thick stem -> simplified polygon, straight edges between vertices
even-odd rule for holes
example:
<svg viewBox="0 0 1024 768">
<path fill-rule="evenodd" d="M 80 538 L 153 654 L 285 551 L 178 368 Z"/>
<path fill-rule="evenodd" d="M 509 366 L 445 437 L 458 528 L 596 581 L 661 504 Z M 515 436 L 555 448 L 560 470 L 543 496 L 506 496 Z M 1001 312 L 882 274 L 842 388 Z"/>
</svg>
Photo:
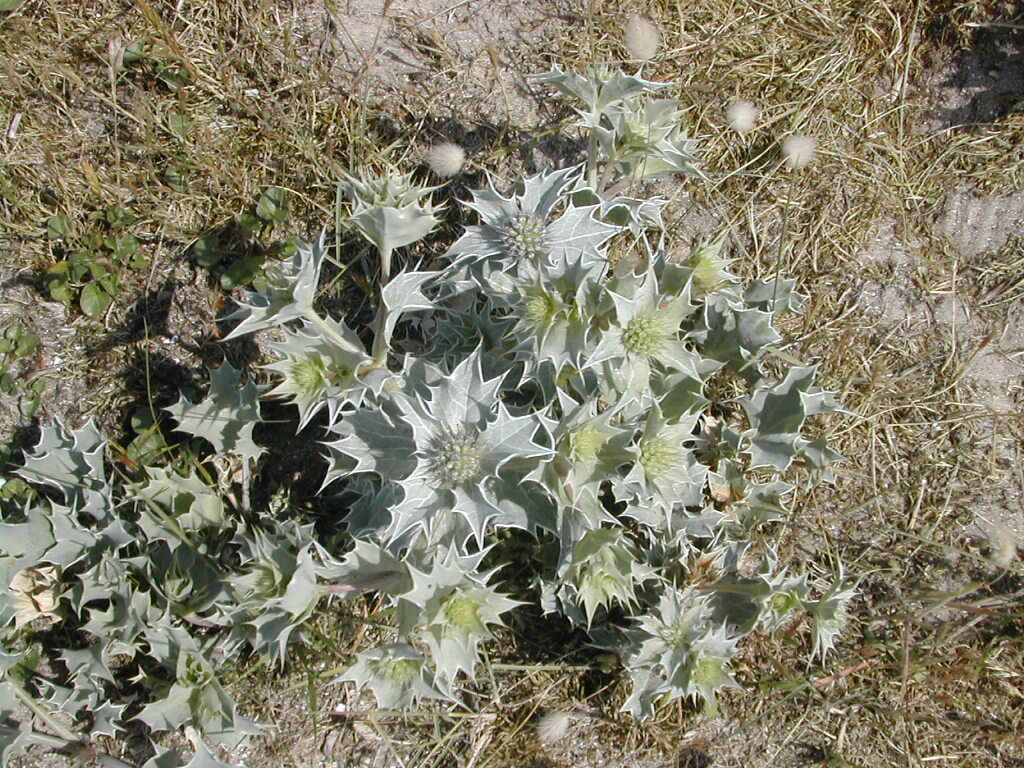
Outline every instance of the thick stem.
<svg viewBox="0 0 1024 768">
<path fill-rule="evenodd" d="M 609 158 L 606 164 L 596 191 L 597 195 L 602 198 L 610 180 L 614 165 L 612 158 Z"/>
<path fill-rule="evenodd" d="M 250 489 L 251 475 L 249 463 L 249 458 L 242 456 L 242 504 L 244 512 L 249 512 L 251 508 L 250 499 Z"/>
<path fill-rule="evenodd" d="M 342 349 L 352 351 L 353 347 L 352 343 L 341 335 L 314 310 L 310 308 L 304 311 L 303 317 L 313 325 L 326 337 L 336 345 Z"/>
<path fill-rule="evenodd" d="M 597 190 L 597 163 L 599 146 L 597 136 L 595 132 L 591 129 L 589 140 L 587 163 L 587 176 L 589 186 L 593 189 Z"/>
<path fill-rule="evenodd" d="M 386 363 L 388 350 L 388 345 L 385 332 L 386 326 L 386 317 L 387 313 L 385 305 L 382 298 L 374 323 L 374 337 L 372 354 L 373 362 L 371 369 L 383 367 Z"/>
</svg>

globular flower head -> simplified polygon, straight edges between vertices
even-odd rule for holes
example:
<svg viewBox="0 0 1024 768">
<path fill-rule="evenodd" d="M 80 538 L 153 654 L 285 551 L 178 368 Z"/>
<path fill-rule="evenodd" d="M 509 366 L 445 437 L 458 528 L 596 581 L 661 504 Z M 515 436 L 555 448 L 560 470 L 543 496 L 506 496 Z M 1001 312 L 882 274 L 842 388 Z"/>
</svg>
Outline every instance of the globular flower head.
<svg viewBox="0 0 1024 768">
<path fill-rule="evenodd" d="M 449 273 L 458 280 L 468 273 L 479 286 L 490 293 L 504 293 L 500 281 L 533 276 L 541 265 L 557 267 L 568 262 L 580 262 L 586 268 L 605 261 L 602 245 L 620 229 L 597 219 L 601 205 L 576 205 L 571 194 L 579 186 L 581 166 L 557 171 L 544 171 L 524 179 L 512 189 L 508 197 L 497 192 L 492 183 L 489 189 L 473 190 L 474 202 L 467 204 L 481 216 L 482 224 L 469 227 L 445 255 L 453 262 Z"/>
<path fill-rule="evenodd" d="M 500 235 L 502 243 L 509 254 L 516 260 L 533 260 L 538 261 L 547 255 L 546 224 L 540 216 L 521 212 L 510 214 L 505 220 Z"/>
<path fill-rule="evenodd" d="M 629 321 L 623 331 L 622 339 L 627 352 L 638 357 L 647 358 L 655 356 L 664 348 L 675 331 L 671 324 L 664 321 L 655 310 L 651 309 L 634 315 Z"/>
<path fill-rule="evenodd" d="M 624 513 L 649 525 L 665 530 L 673 528 L 673 512 L 680 506 L 695 506 L 702 503 L 708 468 L 696 460 L 694 451 L 685 444 L 692 443 L 698 418 L 696 413 L 684 415 L 677 423 L 667 423 L 659 405 L 655 404 L 650 410 L 635 449 L 636 463 L 626 477 L 613 483 L 616 498 L 629 504 Z"/>
<path fill-rule="evenodd" d="M 413 181 L 411 174 L 393 174 L 383 176 L 366 175 L 358 178 L 346 173 L 338 188 L 353 204 L 349 219 L 350 225 L 379 250 L 381 259 L 382 279 L 386 281 L 390 273 L 390 263 L 393 250 L 415 243 L 430 233 L 440 222 L 435 208 L 429 200 L 423 201 L 435 188 L 420 186 Z"/>
<path fill-rule="evenodd" d="M 658 434 L 651 436 L 647 436 L 639 443 L 639 454 L 638 461 L 643 466 L 645 474 L 652 479 L 662 479 L 668 477 L 683 459 L 684 451 L 681 443 L 668 434 Z"/>
<path fill-rule="evenodd" d="M 377 371 L 364 378 L 363 372 L 372 360 L 363 347 L 357 335 L 342 323 L 327 321 L 336 330 L 337 338 L 348 342 L 347 347 L 326 342 L 314 329 L 304 328 L 297 331 L 285 331 L 283 341 L 274 341 L 269 344 L 281 357 L 265 367 L 280 374 L 283 379 L 267 394 L 271 396 L 290 397 L 300 410 L 299 431 L 326 405 L 332 424 L 343 407 L 351 405 L 358 406 L 369 389 L 369 380 L 385 372 Z"/>
<path fill-rule="evenodd" d="M 425 698 L 443 698 L 433 686 L 433 675 L 426 666 L 422 655 L 412 646 L 401 642 L 374 648 L 358 654 L 356 662 L 340 677 L 333 682 L 352 681 L 361 689 L 367 687 L 374 692 L 379 707 L 384 709 L 412 707 L 418 700 Z"/>
<path fill-rule="evenodd" d="M 426 163 L 435 174 L 442 178 L 448 178 L 456 175 L 462 170 L 466 159 L 465 150 L 460 146 L 450 141 L 432 146 L 426 154 Z"/>
<path fill-rule="evenodd" d="M 660 34 L 658 29 L 651 20 L 635 13 L 628 20 L 624 28 L 624 41 L 628 54 L 632 59 L 645 61 L 654 58 L 660 42 Z"/>
<path fill-rule="evenodd" d="M 479 479 L 481 472 L 481 454 L 483 447 L 480 443 L 478 430 L 471 427 L 463 427 L 455 430 L 442 427 L 431 439 L 431 445 L 424 453 L 429 466 L 428 472 L 433 483 L 438 489 L 452 489 Z"/>
<path fill-rule="evenodd" d="M 340 185 L 341 190 L 352 203 L 357 211 L 376 207 L 391 208 L 403 208 L 410 205 L 421 204 L 424 198 L 437 187 L 423 187 L 414 181 L 411 174 L 400 174 L 395 172 L 384 175 L 365 174 L 361 176 L 355 176 L 345 173 Z"/>
<path fill-rule="evenodd" d="M 702 174 L 697 166 L 696 145 L 687 136 L 681 125 L 683 114 L 676 99 L 655 99 L 643 101 L 627 101 L 608 108 L 605 115 L 606 126 L 597 126 L 593 128 L 602 151 L 613 160 L 615 168 L 623 174 L 650 177 L 679 173 L 700 178 Z"/>
<path fill-rule="evenodd" d="M 567 365 L 578 367 L 580 359 L 586 353 L 594 315 L 600 310 L 602 265 L 595 263 L 586 268 L 581 259 L 549 267 L 543 264 L 535 269 L 522 269 L 523 277 L 509 283 L 508 301 L 514 322 L 512 333 L 517 343 L 515 354 L 525 365 L 524 378 L 535 379 L 541 366 L 551 365 L 556 374 Z"/>
<path fill-rule="evenodd" d="M 546 468 L 548 475 L 547 486 L 565 493 L 568 503 L 580 506 L 584 495 L 595 501 L 594 507 L 598 509 L 602 483 L 619 472 L 619 468 L 632 459 L 628 446 L 633 436 L 634 428 L 616 423 L 614 408 L 599 412 L 597 398 L 586 398 L 580 403 L 564 393 L 560 393 L 560 403 L 563 414 L 553 432 L 556 454 L 554 461 Z M 604 515 L 596 515 L 595 525 Z"/>
<path fill-rule="evenodd" d="M 700 379 L 699 357 L 680 337 L 681 322 L 695 310 L 690 300 L 691 282 L 672 286 L 670 280 L 665 280 L 666 291 L 662 291 L 654 269 L 649 268 L 642 282 L 628 295 L 622 295 L 611 289 L 608 293 L 614 304 L 616 319 L 599 337 L 595 348 L 585 361 L 588 368 L 610 361 L 611 377 L 620 393 L 634 397 L 649 392 L 651 373 L 653 364 Z"/>
<path fill-rule="evenodd" d="M 716 692 L 727 687 L 739 687 L 729 672 L 728 663 L 735 653 L 738 639 L 729 637 L 724 626 L 719 626 L 704 635 L 692 645 L 689 678 L 691 692 L 700 695 L 705 702 L 708 712 L 713 713 L 716 709 Z"/>
<path fill-rule="evenodd" d="M 759 620 L 764 629 L 770 632 L 778 630 L 793 620 L 794 616 L 802 609 L 808 591 L 806 578 L 796 578 L 788 580 L 776 590 L 769 593 L 763 603 L 763 608 Z"/>
<path fill-rule="evenodd" d="M 791 170 L 799 170 L 809 165 L 814 159 L 817 148 L 817 141 L 813 136 L 798 134 L 786 138 L 782 145 L 782 152 L 787 167 Z"/>
<path fill-rule="evenodd" d="M 406 535 L 421 536 L 462 547 L 470 535 L 482 546 L 486 529 L 494 520 L 505 521 L 505 512 L 500 503 L 516 484 L 509 478 L 537 470 L 553 454 L 544 422 L 537 414 L 512 416 L 499 397 L 503 377 L 485 378 L 479 349 L 448 372 L 422 361 L 409 365 L 403 375 L 404 388 L 391 394 L 388 408 L 375 411 L 360 408 L 332 428 L 343 438 L 329 445 L 337 460 L 327 479 L 370 471 L 399 486 L 400 496 L 388 511 L 392 523 L 388 537 L 393 542 Z"/>
</svg>

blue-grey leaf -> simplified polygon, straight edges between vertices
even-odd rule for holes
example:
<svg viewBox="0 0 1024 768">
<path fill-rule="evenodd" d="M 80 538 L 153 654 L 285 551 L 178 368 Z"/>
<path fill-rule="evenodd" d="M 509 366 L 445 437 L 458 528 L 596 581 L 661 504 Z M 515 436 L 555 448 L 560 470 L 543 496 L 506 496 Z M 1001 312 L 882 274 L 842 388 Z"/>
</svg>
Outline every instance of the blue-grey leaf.
<svg viewBox="0 0 1024 768">
<path fill-rule="evenodd" d="M 252 381 L 241 384 L 240 372 L 226 361 L 219 368 L 210 370 L 211 386 L 207 397 L 199 403 L 192 403 L 183 395 L 176 404 L 165 408 L 178 422 L 178 430 L 207 440 L 218 454 L 234 453 L 246 459 L 256 459 L 266 450 L 255 443 L 252 436 L 253 429 L 260 420 L 260 407 L 257 388 Z"/>
<path fill-rule="evenodd" d="M 267 286 L 263 291 L 247 292 L 236 311 L 226 316 L 224 320 L 241 320 L 224 339 L 228 340 L 253 332 L 282 325 L 290 321 L 306 317 L 313 312 L 313 303 L 325 254 L 325 229 L 316 243 L 300 243 L 289 262 L 275 269 L 271 269 Z"/>
<path fill-rule="evenodd" d="M 55 419 L 54 426 L 43 427 L 40 439 L 32 453 L 26 456 L 25 465 L 16 472 L 29 481 L 49 485 L 62 491 L 67 504 L 88 512 L 101 521 L 110 515 L 105 503 L 106 475 L 103 461 L 106 442 L 91 420 L 78 430 L 68 431 L 59 420 Z"/>
</svg>

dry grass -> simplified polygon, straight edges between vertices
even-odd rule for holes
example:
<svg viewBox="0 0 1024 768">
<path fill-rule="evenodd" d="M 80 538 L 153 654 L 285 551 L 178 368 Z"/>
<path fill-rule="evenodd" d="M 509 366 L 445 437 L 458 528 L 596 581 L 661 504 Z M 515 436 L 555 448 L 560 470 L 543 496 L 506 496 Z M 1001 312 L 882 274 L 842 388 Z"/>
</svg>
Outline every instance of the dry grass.
<svg viewBox="0 0 1024 768">
<path fill-rule="evenodd" d="M 1020 193 L 1024 120 L 1018 112 L 974 125 L 933 128 L 935 72 L 957 61 L 955 47 L 975 42 L 980 24 L 1007 19 L 1005 4 L 924 0 L 654 1 L 642 8 L 663 30 L 663 50 L 646 74 L 676 83 L 714 183 L 708 188 L 670 187 L 677 224 L 673 246 L 685 250 L 700 233 L 727 230 L 743 277 L 771 273 L 778 257 L 811 299 L 806 316 L 787 327 L 791 354 L 815 363 L 853 415 L 828 422 L 838 449 L 849 458 L 835 485 L 805 492 L 779 536 L 785 559 L 825 576 L 839 559 L 861 584 L 851 628 L 827 663 L 806 666 L 806 627 L 779 638 L 751 637 L 737 667 L 744 690 L 725 695 L 720 718 L 705 719 L 686 706 L 671 707 L 642 727 L 613 715 L 626 694 L 625 683 L 557 629 L 529 621 L 499 642 L 475 689 L 476 712 L 409 717 L 366 711 L 327 681 L 365 637 L 369 604 L 326 614 L 311 628 L 312 643 L 283 677 L 256 666 L 233 670 L 242 707 L 283 727 L 248 758 L 252 765 L 298 766 L 377 755 L 388 765 L 700 765 L 713 765 L 1024 766 L 1024 586 L 1019 559 L 1000 572 L 976 526 L 979 517 L 1020 502 L 1021 411 L 994 413 L 971 371 L 986 351 L 985 332 L 1011 324 L 1021 309 L 1021 240 L 1013 240 L 998 255 L 963 261 L 934 227 L 946 193 L 965 184 L 985 195 Z M 146 396 L 138 369 L 143 358 L 171 357 L 184 369 L 221 354 L 215 344 L 218 293 L 206 275 L 187 264 L 187 246 L 253 205 L 270 184 L 289 189 L 293 215 L 282 229 L 308 235 L 332 216 L 335 184 L 343 168 L 390 165 L 413 167 L 420 148 L 441 137 L 459 140 L 471 149 L 474 186 L 483 168 L 503 173 L 576 148 L 555 138 L 567 115 L 562 105 L 534 98 L 522 77 L 556 60 L 567 70 L 622 56 L 619 26 L 635 2 L 540 7 L 494 47 L 475 50 L 469 68 L 445 25 L 463 24 L 468 8 L 418 22 L 397 1 L 376 32 L 334 2 L 133 3 L 96 0 L 85 15 L 80 3 L 31 1 L 0 21 L 5 54 L 0 72 L 0 262 L 18 315 L 31 315 L 32 294 L 13 294 L 17 276 L 33 283 L 56 257 L 43 224 L 54 213 L 78 220 L 116 200 L 132 212 L 152 267 L 126 276 L 125 297 L 102 322 L 72 319 L 73 333 L 43 327 L 44 353 L 66 360 L 50 373 L 83 382 L 83 401 L 70 417 L 95 412 L 117 422 L 119 407 Z M 117 335 L 136 302 L 172 279 L 176 285 L 164 340 Z M 615 721 L 581 719 L 565 743 L 543 748 L 532 729 L 542 711 L 592 707 Z M 777 143 L 794 132 L 815 135 L 820 150 L 814 165 L 795 175 L 782 170 Z M 735 98 L 755 100 L 761 110 L 759 128 L 745 138 L 728 131 L 724 108 Z M 862 299 L 869 287 L 898 290 L 907 317 L 870 310 Z M 942 322 L 943 305 L 953 297 L 965 302 L 979 322 Z M 119 41 L 145 43 L 148 60 L 119 64 Z M 388 76 L 398 50 L 422 63 L 413 75 Z M 883 231 L 900 244 L 895 257 L 866 256 Z M 548 631 L 562 653 L 528 641 Z M 68 411 L 51 400 L 43 413 Z M 343 702 L 346 718 L 328 715 Z M 177 90 L 164 80 L 187 77 Z"/>
</svg>

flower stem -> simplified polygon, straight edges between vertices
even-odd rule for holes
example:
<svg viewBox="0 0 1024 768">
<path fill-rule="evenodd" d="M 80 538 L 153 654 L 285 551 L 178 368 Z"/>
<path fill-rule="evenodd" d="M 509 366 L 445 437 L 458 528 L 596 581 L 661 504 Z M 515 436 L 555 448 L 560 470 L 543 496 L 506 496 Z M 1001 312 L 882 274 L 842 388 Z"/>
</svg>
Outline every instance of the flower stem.
<svg viewBox="0 0 1024 768">
<path fill-rule="evenodd" d="M 587 173 L 589 186 L 593 189 L 597 190 L 597 160 L 599 147 L 597 134 L 591 129 L 589 140 L 587 163 L 588 164 Z"/>
<path fill-rule="evenodd" d="M 326 337 L 338 347 L 347 351 L 362 351 L 353 349 L 353 344 L 342 336 L 312 308 L 308 308 L 303 312 L 303 317 L 313 325 Z"/>
<path fill-rule="evenodd" d="M 380 248 L 381 286 L 385 285 L 389 279 L 390 270 L 392 258 L 392 248 Z"/>
<path fill-rule="evenodd" d="M 776 315 L 776 305 L 780 275 L 781 263 L 785 253 L 785 249 L 787 238 L 792 194 L 794 183 L 794 176 L 791 175 L 787 186 L 782 229 L 774 273 L 771 306 L 771 310 L 773 317 Z"/>
</svg>

